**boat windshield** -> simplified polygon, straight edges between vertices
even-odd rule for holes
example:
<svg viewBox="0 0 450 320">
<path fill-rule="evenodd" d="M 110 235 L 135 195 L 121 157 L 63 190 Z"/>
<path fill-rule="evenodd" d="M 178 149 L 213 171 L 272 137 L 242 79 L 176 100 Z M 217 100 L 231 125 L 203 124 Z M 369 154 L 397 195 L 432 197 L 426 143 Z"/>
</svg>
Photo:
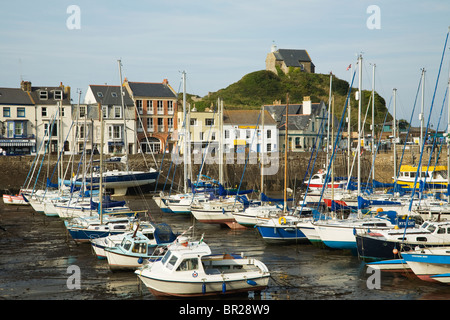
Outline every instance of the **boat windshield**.
<svg viewBox="0 0 450 320">
<path fill-rule="evenodd" d="M 165 264 L 171 255 L 172 254 L 170 250 L 168 250 L 166 254 L 164 256 L 161 261 L 163 265 L 164 264 Z"/>
</svg>

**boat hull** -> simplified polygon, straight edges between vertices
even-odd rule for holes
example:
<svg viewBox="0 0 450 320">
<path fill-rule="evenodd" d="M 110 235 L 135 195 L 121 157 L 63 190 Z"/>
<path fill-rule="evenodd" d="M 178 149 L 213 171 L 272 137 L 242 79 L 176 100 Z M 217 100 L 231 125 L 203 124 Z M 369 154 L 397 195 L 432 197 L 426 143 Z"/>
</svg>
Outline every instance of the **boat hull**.
<svg viewBox="0 0 450 320">
<path fill-rule="evenodd" d="M 163 280 L 152 278 L 144 274 L 140 274 L 138 269 L 136 272 L 141 281 L 147 286 L 152 294 L 159 296 L 193 297 L 198 296 L 229 294 L 235 294 L 240 292 L 257 291 L 263 290 L 268 286 L 269 276 L 259 277 L 249 277 L 246 279 L 239 279 L 237 276 L 235 280 L 227 280 L 224 282 L 221 276 L 215 281 L 208 280 L 204 281 L 186 282 L 179 281 Z M 255 284 L 249 284 L 252 280 Z"/>
</svg>

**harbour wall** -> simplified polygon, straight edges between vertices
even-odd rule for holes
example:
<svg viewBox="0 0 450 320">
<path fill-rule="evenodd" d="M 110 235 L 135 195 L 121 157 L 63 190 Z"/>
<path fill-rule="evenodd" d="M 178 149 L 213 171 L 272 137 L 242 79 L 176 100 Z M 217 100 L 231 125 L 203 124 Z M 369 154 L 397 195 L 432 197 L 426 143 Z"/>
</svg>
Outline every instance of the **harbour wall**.
<svg viewBox="0 0 450 320">
<path fill-rule="evenodd" d="M 39 178 L 35 188 L 40 188 L 44 186 L 45 177 L 53 175 L 52 182 L 56 183 L 57 175 L 55 168 L 57 158 L 55 154 L 52 160 L 37 161 L 34 156 L 0 156 L 0 164 L 2 171 L 0 178 L 0 192 L 9 191 L 15 193 L 23 186 L 27 178 L 32 175 L 36 177 L 39 172 Z M 128 161 L 130 170 L 147 170 L 151 167 L 159 170 L 161 168 L 162 173 L 158 180 L 158 190 L 173 188 L 181 190 L 183 185 L 183 163 L 174 164 L 170 155 L 146 155 L 138 154 L 129 156 Z M 240 187 L 241 190 L 248 189 L 261 190 L 261 171 L 258 159 L 254 158 L 246 158 L 235 154 L 233 158 L 224 158 L 224 179 L 228 187 Z M 289 153 L 287 160 L 287 186 L 292 189 L 298 190 L 301 186 L 303 179 L 308 179 L 310 175 L 305 175 L 308 169 L 314 168 L 313 173 L 325 167 L 326 153 L 320 152 L 311 156 L 310 151 L 300 153 Z M 265 165 L 266 174 L 264 178 L 264 191 L 269 192 L 278 192 L 284 189 L 285 163 L 284 154 L 280 153 L 277 159 L 272 158 L 269 163 Z M 394 157 L 392 151 L 377 153 L 374 169 L 375 173 L 375 179 L 381 182 L 391 183 L 394 172 Z M 195 180 L 202 167 L 201 173 L 215 179 L 219 178 L 219 169 L 217 157 L 215 163 L 203 163 L 198 157 L 192 160 L 192 172 Z M 365 182 L 371 173 L 372 163 L 372 155 L 369 150 L 361 154 L 361 181 Z M 334 170 L 336 176 L 347 176 L 347 167 L 348 160 L 347 153 L 341 152 L 336 154 Z M 412 146 L 404 151 L 402 164 L 417 164 L 419 160 L 419 152 Z M 64 156 L 64 171 L 69 165 L 70 171 L 76 172 L 80 162 L 80 156 Z M 436 150 L 432 155 L 431 165 L 435 165 L 435 159 L 439 155 L 438 164 L 447 164 L 447 152 L 443 147 L 440 153 Z M 155 186 L 147 186 L 134 192 L 155 192 Z M 422 160 L 422 165 L 427 165 L 429 160 L 429 153 L 424 153 Z M 402 157 L 402 149 L 397 150 L 397 167 Z M 353 163 L 353 176 L 356 176 L 357 168 L 357 159 Z M 114 164 L 115 169 L 120 169 L 120 165 Z M 29 186 L 35 187 L 34 179 Z"/>
</svg>

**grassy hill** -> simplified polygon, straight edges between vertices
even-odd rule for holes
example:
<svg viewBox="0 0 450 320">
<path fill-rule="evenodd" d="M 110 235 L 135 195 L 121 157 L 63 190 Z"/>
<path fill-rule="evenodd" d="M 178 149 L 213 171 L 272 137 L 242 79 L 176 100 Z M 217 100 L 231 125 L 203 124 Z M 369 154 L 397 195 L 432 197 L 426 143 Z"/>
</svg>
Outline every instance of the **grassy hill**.
<svg viewBox="0 0 450 320">
<path fill-rule="evenodd" d="M 238 81 L 221 90 L 212 93 L 198 101 L 193 101 L 190 95 L 188 101 L 200 111 L 216 105 L 218 97 L 224 101 L 224 107 L 229 110 L 234 109 L 259 109 L 263 105 L 271 105 L 275 101 L 281 101 L 282 104 L 286 103 L 286 94 L 289 93 L 289 104 L 302 103 L 304 96 L 310 96 L 313 103 L 323 101 L 328 105 L 330 76 L 327 74 L 312 74 L 295 70 L 291 71 L 287 75 L 280 71 L 276 74 L 267 70 L 262 70 L 247 74 Z M 332 83 L 332 92 L 334 96 L 336 117 L 340 120 L 348 93 L 349 83 L 334 76 Z M 386 112 L 386 104 L 384 99 L 375 93 L 375 124 L 382 124 L 384 120 Z M 357 120 L 358 103 L 354 99 L 357 88 L 353 88 L 351 96 L 351 117 L 352 123 L 356 124 Z M 363 91 L 362 110 L 364 116 L 371 95 L 371 91 Z M 371 111 L 370 109 L 367 122 L 371 122 Z M 391 115 L 388 115 L 387 121 L 392 119 Z"/>
</svg>

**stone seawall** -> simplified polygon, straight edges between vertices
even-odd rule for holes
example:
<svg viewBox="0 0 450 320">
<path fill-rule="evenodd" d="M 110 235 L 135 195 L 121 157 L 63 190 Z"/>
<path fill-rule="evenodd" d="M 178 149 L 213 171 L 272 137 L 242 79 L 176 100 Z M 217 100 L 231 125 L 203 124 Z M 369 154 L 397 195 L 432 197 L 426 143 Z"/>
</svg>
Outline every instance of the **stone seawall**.
<svg viewBox="0 0 450 320">
<path fill-rule="evenodd" d="M 0 156 L 0 164 L 2 171 L 0 178 L 0 193 L 7 189 L 16 193 L 23 185 L 32 168 L 35 178 L 40 171 L 37 188 L 44 186 L 45 177 L 53 175 L 52 182 L 57 183 L 57 172 L 55 168 L 57 157 L 53 155 L 53 160 L 35 161 L 35 156 Z M 145 170 L 151 167 L 159 169 L 163 159 L 162 173 L 158 181 L 160 191 L 166 185 L 165 189 L 170 188 L 173 178 L 173 188 L 182 187 L 183 164 L 174 165 L 171 161 L 171 155 L 165 155 L 164 160 L 162 155 L 155 155 L 156 165 L 152 155 L 130 155 L 128 164 L 131 170 Z M 224 178 L 228 187 L 238 187 L 242 180 L 241 189 L 249 189 L 260 190 L 260 168 L 259 163 L 247 163 L 234 159 L 231 164 L 224 165 Z M 326 158 L 326 153 L 320 152 L 317 157 L 311 157 L 311 153 L 291 153 L 288 157 L 288 185 L 290 189 L 299 188 L 309 165 L 310 171 L 314 164 L 314 173 L 325 166 Z M 377 154 L 375 165 L 375 179 L 382 182 L 392 182 L 394 159 L 392 151 Z M 280 154 L 276 174 L 266 175 L 264 180 L 265 184 L 264 190 L 277 192 L 284 188 L 284 155 Z M 336 154 L 335 167 L 336 176 L 347 176 L 347 157 L 345 153 Z M 361 165 L 362 181 L 367 181 L 372 163 L 372 156 L 370 152 L 363 152 Z M 203 167 L 202 174 L 218 179 L 219 173 L 219 168 L 217 164 L 210 164 L 206 163 Z M 407 149 L 403 157 L 403 164 L 411 164 L 419 160 L 418 150 Z M 69 156 L 64 156 L 64 169 L 68 166 L 76 172 L 80 161 L 79 155 L 72 160 Z M 201 164 L 192 164 L 192 171 L 195 178 L 200 170 Z M 441 151 L 439 164 L 446 164 L 446 150 Z M 425 153 L 422 160 L 423 166 L 428 164 L 429 154 Z M 399 164 L 402 153 L 400 148 L 397 155 L 397 165 Z M 357 161 L 355 160 L 353 172 L 355 177 L 357 170 Z M 154 191 L 155 187 L 143 188 L 145 192 Z M 438 150 L 432 159 L 431 164 L 434 164 Z M 119 169 L 117 163 L 114 168 Z M 35 186 L 33 180 L 31 187 Z"/>
</svg>

